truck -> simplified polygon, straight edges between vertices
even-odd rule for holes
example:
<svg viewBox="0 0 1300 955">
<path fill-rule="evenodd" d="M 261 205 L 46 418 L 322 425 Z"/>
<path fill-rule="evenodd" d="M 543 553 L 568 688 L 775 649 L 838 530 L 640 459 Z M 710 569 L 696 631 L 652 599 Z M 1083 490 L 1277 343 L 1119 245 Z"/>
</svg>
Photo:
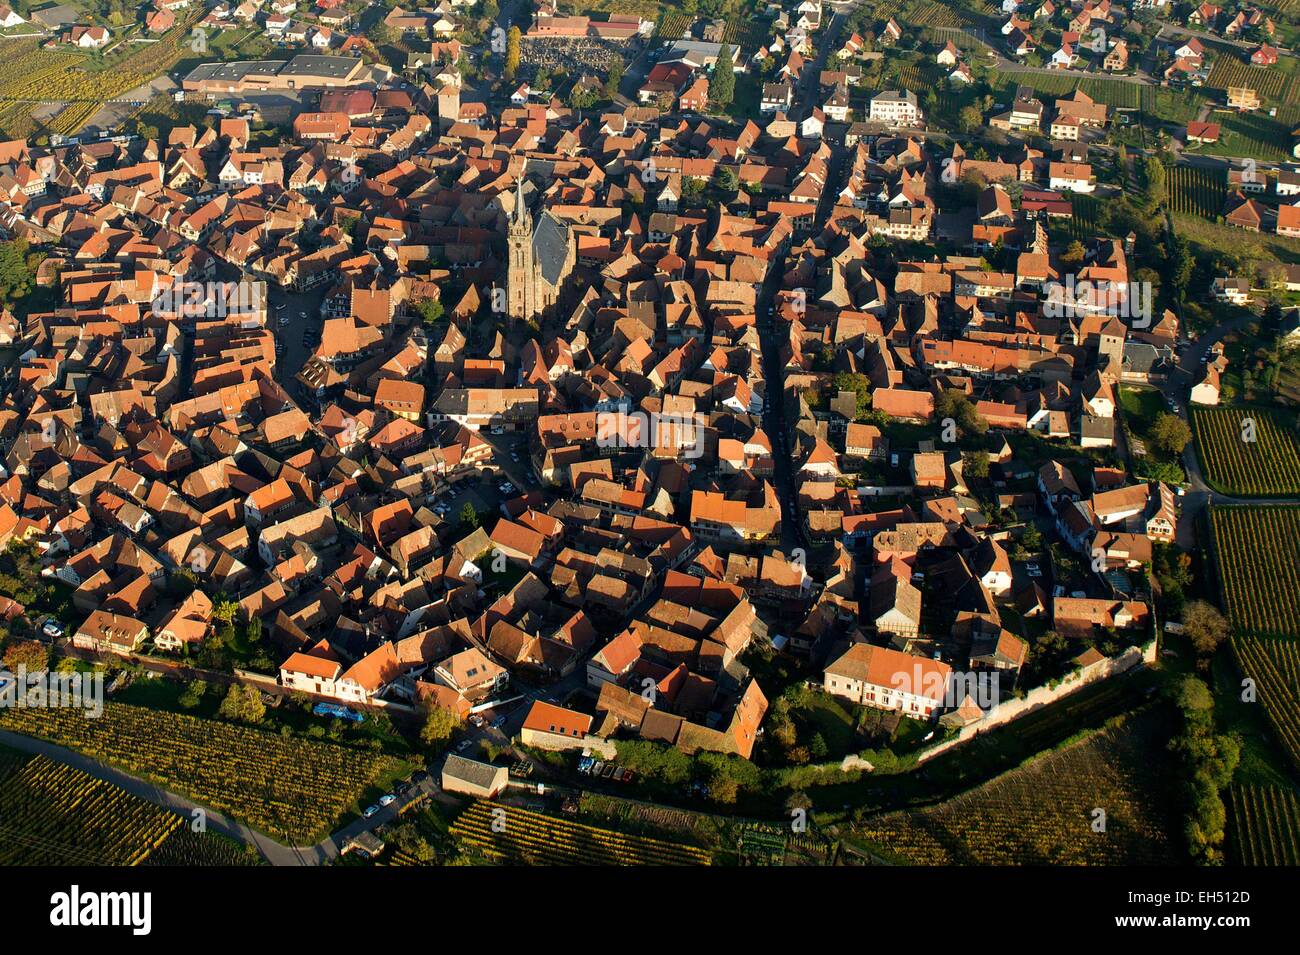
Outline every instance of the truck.
<svg viewBox="0 0 1300 955">
<path fill-rule="evenodd" d="M 360 723 L 364 720 L 364 716 L 346 707 L 332 703 L 320 702 L 314 706 L 312 711 L 315 715 L 332 717 Z"/>
</svg>

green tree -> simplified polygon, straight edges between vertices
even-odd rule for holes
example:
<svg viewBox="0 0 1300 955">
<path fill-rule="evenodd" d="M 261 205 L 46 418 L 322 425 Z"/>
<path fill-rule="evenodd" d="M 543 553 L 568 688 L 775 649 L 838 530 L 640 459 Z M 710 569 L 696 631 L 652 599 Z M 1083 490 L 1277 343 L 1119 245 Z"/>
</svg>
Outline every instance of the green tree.
<svg viewBox="0 0 1300 955">
<path fill-rule="evenodd" d="M 1180 455 L 1191 439 L 1192 435 L 1188 425 L 1182 418 L 1167 412 L 1161 412 L 1154 421 L 1150 433 L 1152 442 L 1159 448 L 1171 454 Z"/>
<path fill-rule="evenodd" d="M 625 65 L 620 57 L 615 57 L 609 67 L 604 86 L 604 93 L 607 98 L 613 100 L 618 96 L 620 84 L 625 71 Z"/>
<path fill-rule="evenodd" d="M 872 402 L 872 386 L 869 378 L 861 373 L 841 372 L 831 377 L 831 386 L 836 392 L 845 391 L 854 392 L 856 396 L 857 418 L 863 417 L 870 411 Z"/>
<path fill-rule="evenodd" d="M 49 661 L 49 651 L 46 645 L 36 640 L 13 640 L 6 646 L 3 656 L 3 664 L 6 671 L 14 672 L 20 667 L 31 673 L 47 670 Z"/>
<path fill-rule="evenodd" d="M 11 241 L 0 242 L 0 304 L 4 307 L 12 307 L 20 300 L 31 294 L 35 286 L 36 271 L 45 257 L 43 253 L 32 252 L 26 239 L 19 238 Z"/>
<path fill-rule="evenodd" d="M 231 685 L 219 709 L 219 714 L 225 719 L 253 724 L 260 723 L 265 715 L 265 706 L 258 691 L 253 687 L 237 683 Z"/>
<path fill-rule="evenodd" d="M 434 325 L 442 319 L 445 313 L 445 309 L 440 300 L 427 297 L 423 297 L 413 302 L 413 309 L 425 325 Z"/>
<path fill-rule="evenodd" d="M 207 690 L 207 684 L 202 680 L 194 680 L 188 684 L 178 699 L 181 706 L 187 709 L 192 709 L 198 706 Z"/>
<path fill-rule="evenodd" d="M 472 528 L 478 528 L 480 520 L 478 513 L 472 502 L 467 501 L 463 506 L 460 513 L 460 521 L 462 525 Z"/>
<path fill-rule="evenodd" d="M 977 450 L 970 452 L 966 452 L 963 457 L 963 475 L 968 478 L 981 479 L 987 479 L 989 475 L 989 456 L 986 450 Z"/>
<path fill-rule="evenodd" d="M 428 708 L 420 734 L 421 743 L 426 747 L 436 752 L 443 749 L 460 725 L 460 721 L 453 711 L 445 707 L 435 705 Z"/>
<path fill-rule="evenodd" d="M 1148 206 L 1154 208 L 1163 204 L 1167 199 L 1166 171 L 1162 162 L 1157 157 L 1147 157 L 1143 163 L 1146 180 L 1145 191 L 1145 199 Z"/>
<path fill-rule="evenodd" d="M 723 43 L 719 51 L 718 59 L 709 82 L 709 99 L 718 109 L 724 109 L 730 105 L 734 98 L 736 81 L 731 49 L 728 44 Z"/>
</svg>

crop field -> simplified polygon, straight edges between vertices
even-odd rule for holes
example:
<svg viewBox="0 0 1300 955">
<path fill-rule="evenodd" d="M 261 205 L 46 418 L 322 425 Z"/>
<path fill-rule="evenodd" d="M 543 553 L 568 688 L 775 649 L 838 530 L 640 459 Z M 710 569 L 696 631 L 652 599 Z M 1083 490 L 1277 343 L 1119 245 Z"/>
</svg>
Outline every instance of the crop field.
<svg viewBox="0 0 1300 955">
<path fill-rule="evenodd" d="M 476 801 L 450 826 L 450 832 L 469 853 L 492 862 L 558 865 L 709 865 L 711 856 L 703 850 L 679 843 L 604 829 L 514 807 Z"/>
<path fill-rule="evenodd" d="M 1238 56 L 1225 52 L 1215 58 L 1206 82 L 1207 87 L 1218 89 L 1241 86 L 1255 89 L 1262 99 L 1283 101 L 1289 103 L 1297 102 L 1296 84 L 1287 82 L 1291 77 L 1278 68 L 1260 69 Z"/>
<path fill-rule="evenodd" d="M 654 36 L 659 40 L 674 41 L 682 38 L 689 27 L 693 18 L 687 14 L 665 10 L 657 24 Z"/>
<path fill-rule="evenodd" d="M 394 759 L 366 751 L 326 743 L 288 738 L 239 725 L 109 702 L 100 718 L 88 719 L 75 709 L 9 709 L 0 714 L 0 727 L 40 738 L 45 738 L 148 779 L 211 808 L 238 818 L 276 837 L 311 842 L 322 837 L 356 803 L 368 786 L 400 767 Z"/>
<path fill-rule="evenodd" d="M 145 866 L 243 866 L 263 864 L 260 856 L 251 848 L 219 835 L 211 833 L 195 833 L 188 824 L 182 824 L 145 860 Z"/>
<path fill-rule="evenodd" d="M 1207 480 L 1218 491 L 1236 497 L 1271 497 L 1300 496 L 1300 435 L 1297 430 L 1296 413 L 1262 408 L 1198 408 L 1193 409 L 1197 453 Z"/>
<path fill-rule="evenodd" d="M 1281 746 L 1295 765 L 1300 769 L 1300 643 L 1293 639 L 1274 638 L 1234 635 L 1232 645 L 1242 673 L 1253 682 L 1257 695 Z"/>
<path fill-rule="evenodd" d="M 1216 113 L 1212 119 L 1221 124 L 1221 133 L 1218 142 L 1200 147 L 1201 151 L 1208 154 L 1233 157 L 1253 157 L 1263 161 L 1284 161 L 1289 159 L 1290 127 L 1261 111 L 1250 113 Z M 1292 88 L 1300 88 L 1300 83 L 1295 83 Z"/>
<path fill-rule="evenodd" d="M 1232 844 L 1236 863 L 1249 866 L 1300 866 L 1300 801 L 1293 790 L 1275 786 L 1255 786 L 1233 785 L 1230 792 L 1230 819 Z"/>
<path fill-rule="evenodd" d="M 915 11 L 909 18 L 909 22 L 917 26 L 926 26 L 948 28 L 958 28 L 976 24 L 976 20 L 968 13 L 954 6 L 932 0 L 925 0 L 916 7 Z"/>
<path fill-rule="evenodd" d="M 1168 182 L 1169 201 L 1173 212 L 1198 216 L 1212 220 L 1223 213 L 1227 192 L 1226 173 L 1222 170 L 1188 166 L 1175 166 L 1169 171 Z"/>
<path fill-rule="evenodd" d="M 0 782 L 0 865 L 139 865 L 177 830 L 185 825 L 182 818 L 68 766 L 37 756 L 9 769 Z"/>
<path fill-rule="evenodd" d="M 1103 864 L 1167 864 L 1179 861 L 1179 823 L 1173 816 L 1175 801 L 1171 788 L 1161 715 L 1147 712 L 996 778 L 935 807 L 884 814 L 853 828 L 854 835 L 876 848 L 883 857 L 916 865 Z"/>
<path fill-rule="evenodd" d="M 1210 508 L 1209 516 L 1224 601 L 1234 628 L 1241 634 L 1271 637 L 1300 637 L 1300 506 L 1216 506 Z"/>
</svg>

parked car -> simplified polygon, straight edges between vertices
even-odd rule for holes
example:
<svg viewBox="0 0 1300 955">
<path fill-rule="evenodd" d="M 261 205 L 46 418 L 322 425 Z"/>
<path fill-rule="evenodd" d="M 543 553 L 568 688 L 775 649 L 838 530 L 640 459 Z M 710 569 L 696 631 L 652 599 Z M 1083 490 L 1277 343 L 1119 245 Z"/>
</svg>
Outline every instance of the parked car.
<svg viewBox="0 0 1300 955">
<path fill-rule="evenodd" d="M 379 799 L 379 804 L 382 808 L 388 806 L 395 802 L 397 797 L 393 794 L 386 794 Z"/>
<path fill-rule="evenodd" d="M 380 807 L 377 805 L 371 805 L 365 809 L 363 814 L 365 818 L 371 818 L 380 811 Z"/>
<path fill-rule="evenodd" d="M 65 629 L 59 622 L 53 619 L 47 619 L 42 627 L 42 633 L 46 636 L 52 639 L 59 639 L 64 635 Z"/>
</svg>

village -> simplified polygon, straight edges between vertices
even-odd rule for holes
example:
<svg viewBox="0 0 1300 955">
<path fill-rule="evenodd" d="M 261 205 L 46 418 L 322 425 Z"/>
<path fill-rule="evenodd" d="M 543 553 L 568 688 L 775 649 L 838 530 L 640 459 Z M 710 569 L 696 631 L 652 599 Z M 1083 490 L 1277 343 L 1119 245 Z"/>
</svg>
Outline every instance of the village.
<svg viewBox="0 0 1300 955">
<path fill-rule="evenodd" d="M 591 786 L 719 813 L 765 807 L 757 773 L 797 775 L 784 806 L 819 808 L 817 787 L 950 759 L 1030 723 L 1066 722 L 1096 699 L 1095 723 L 1152 705 L 1154 674 L 1196 661 L 1203 603 L 1215 596 L 1205 529 L 1225 503 L 1279 503 L 1300 490 L 1233 484 L 1217 470 L 1207 429 L 1258 420 L 1271 469 L 1296 442 L 1297 317 L 1300 172 L 1290 140 L 1260 157 L 1206 153 L 1229 126 L 1203 116 L 1128 142 L 1130 112 L 1084 84 L 1045 93 L 1044 76 L 1121 74 L 1179 97 L 1210 77 L 1205 35 L 1230 39 L 1259 76 L 1280 67 L 1273 20 L 1256 8 L 1197 7 L 1135 55 L 1123 34 L 1138 12 L 1115 2 L 1000 4 L 1001 34 L 915 32 L 906 18 L 818 0 L 751 5 L 739 35 L 732 16 L 691 16 L 666 38 L 663 19 L 563 5 L 454 0 L 416 9 L 368 4 L 159 0 L 131 30 L 202 37 L 165 94 L 172 120 L 0 141 L 0 227 L 6 244 L 0 347 L 9 358 L 0 408 L 0 576 L 5 660 L 123 674 L 108 717 L 203 684 L 228 697 L 220 716 L 235 723 L 240 693 L 292 737 L 291 707 L 334 719 L 333 739 L 372 719 L 421 738 L 422 792 L 479 799 L 572 792 Z M 377 858 L 401 804 L 364 805 L 342 849 Z M 43 25 L 40 44 L 98 49 L 121 40 L 107 22 Z M 1215 239 L 1184 239 L 1181 201 L 1210 169 L 1225 180 L 1195 221 Z M 1237 116 L 1267 108 L 1245 72 L 1219 107 Z M 1002 60 L 1016 65 L 1005 98 L 965 93 Z M 902 82 L 893 48 L 944 89 Z M 689 785 L 654 776 L 675 759 L 690 760 Z M 20 29 L 40 14 L 1 7 L 0 27 Z"/>
</svg>

